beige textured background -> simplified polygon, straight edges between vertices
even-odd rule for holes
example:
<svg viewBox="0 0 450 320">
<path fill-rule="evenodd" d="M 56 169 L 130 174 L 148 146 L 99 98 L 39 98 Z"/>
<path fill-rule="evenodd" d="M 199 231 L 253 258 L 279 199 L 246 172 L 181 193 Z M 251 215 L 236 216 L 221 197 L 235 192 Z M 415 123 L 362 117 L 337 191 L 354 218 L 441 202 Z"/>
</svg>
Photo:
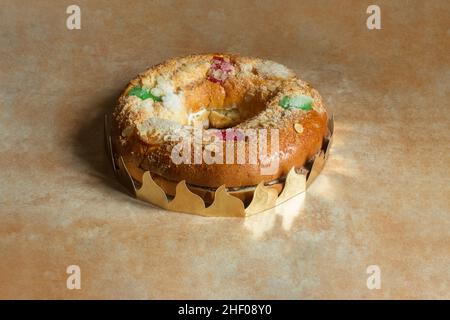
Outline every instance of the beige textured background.
<svg viewBox="0 0 450 320">
<path fill-rule="evenodd" d="M 372 1 L 117 1 L 0 1 L 0 24 L 0 298 L 291 298 L 450 298 L 450 157 L 449 68 L 450 8 L 449 1 L 375 1 L 382 9 L 382 31 L 369 31 L 366 27 L 366 8 Z M 326 168 L 307 193 L 270 212 L 246 219 L 210 219 L 162 211 L 128 197 L 111 176 L 104 154 L 102 142 L 102 118 L 129 79 L 148 66 L 174 56 L 193 53 L 224 51 L 269 58 L 288 65 L 318 88 L 336 117 L 335 142 Z M 67 31 L 65 7 L 75 2 L 82 8 L 82 30 Z M 82 290 L 66 290 L 66 266 L 77 263 L 82 269 Z M 378 264 L 382 272 L 382 290 L 366 289 L 366 266 Z"/>
</svg>

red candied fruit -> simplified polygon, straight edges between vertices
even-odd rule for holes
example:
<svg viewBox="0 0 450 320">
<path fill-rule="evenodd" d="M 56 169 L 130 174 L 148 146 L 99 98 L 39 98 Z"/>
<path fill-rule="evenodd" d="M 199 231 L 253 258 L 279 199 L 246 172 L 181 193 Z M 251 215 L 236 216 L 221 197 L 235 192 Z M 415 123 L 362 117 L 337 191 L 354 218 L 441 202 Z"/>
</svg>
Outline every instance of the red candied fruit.
<svg viewBox="0 0 450 320">
<path fill-rule="evenodd" d="M 215 83 L 221 83 L 225 81 L 228 77 L 231 72 L 234 71 L 234 65 L 223 57 L 219 56 L 214 56 L 211 63 L 211 67 L 207 75 L 207 79 Z"/>
</svg>

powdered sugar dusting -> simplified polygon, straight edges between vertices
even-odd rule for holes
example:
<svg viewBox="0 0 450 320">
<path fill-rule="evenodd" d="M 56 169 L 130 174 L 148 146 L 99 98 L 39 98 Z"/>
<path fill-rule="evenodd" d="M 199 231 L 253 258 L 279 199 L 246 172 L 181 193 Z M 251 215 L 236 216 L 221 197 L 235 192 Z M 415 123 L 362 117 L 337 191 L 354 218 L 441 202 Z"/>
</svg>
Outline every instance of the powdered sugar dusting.
<svg viewBox="0 0 450 320">
<path fill-rule="evenodd" d="M 293 75 L 291 71 L 283 65 L 272 61 L 265 61 L 256 65 L 256 69 L 258 73 L 259 74 L 268 77 L 274 77 L 278 78 L 287 79 L 293 77 Z"/>
</svg>

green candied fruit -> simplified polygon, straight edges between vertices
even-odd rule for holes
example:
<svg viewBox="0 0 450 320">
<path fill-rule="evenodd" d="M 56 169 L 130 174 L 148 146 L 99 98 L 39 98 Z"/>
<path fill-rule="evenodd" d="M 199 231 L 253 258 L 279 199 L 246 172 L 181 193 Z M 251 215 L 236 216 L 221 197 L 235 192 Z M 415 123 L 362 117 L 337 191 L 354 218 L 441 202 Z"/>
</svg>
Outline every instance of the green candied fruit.
<svg viewBox="0 0 450 320">
<path fill-rule="evenodd" d="M 286 109 L 290 108 L 289 106 L 290 98 L 288 96 L 284 96 L 281 100 L 280 98 L 279 104 L 282 108 Z"/>
<path fill-rule="evenodd" d="M 311 110 L 313 105 L 313 100 L 311 97 L 304 95 L 299 95 L 291 97 L 288 96 L 284 96 L 281 100 L 280 98 L 279 104 L 282 108 L 287 109 L 294 109 L 292 108 L 300 109 L 306 111 Z"/>
<path fill-rule="evenodd" d="M 131 96 L 136 96 L 141 99 L 144 100 L 151 98 L 151 99 L 155 101 L 160 102 L 162 101 L 162 98 L 154 95 L 150 92 L 150 90 L 143 88 L 139 86 L 135 86 L 129 91 L 128 95 Z"/>
</svg>

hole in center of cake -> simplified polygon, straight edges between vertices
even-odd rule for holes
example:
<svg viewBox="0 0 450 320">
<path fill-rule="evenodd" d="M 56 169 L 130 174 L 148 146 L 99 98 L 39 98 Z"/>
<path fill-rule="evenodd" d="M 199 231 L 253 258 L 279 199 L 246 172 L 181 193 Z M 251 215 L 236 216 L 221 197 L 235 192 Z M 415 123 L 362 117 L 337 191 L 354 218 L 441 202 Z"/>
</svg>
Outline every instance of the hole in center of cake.
<svg viewBox="0 0 450 320">
<path fill-rule="evenodd" d="M 261 95 L 254 91 L 255 88 L 249 88 L 230 83 L 224 86 L 220 84 L 209 82 L 203 82 L 190 88 L 186 92 L 186 106 L 188 117 L 187 121 L 189 125 L 197 125 L 201 123 L 205 129 L 225 129 L 233 127 L 251 118 L 256 116 L 266 108 L 266 99 L 261 98 Z"/>
</svg>

